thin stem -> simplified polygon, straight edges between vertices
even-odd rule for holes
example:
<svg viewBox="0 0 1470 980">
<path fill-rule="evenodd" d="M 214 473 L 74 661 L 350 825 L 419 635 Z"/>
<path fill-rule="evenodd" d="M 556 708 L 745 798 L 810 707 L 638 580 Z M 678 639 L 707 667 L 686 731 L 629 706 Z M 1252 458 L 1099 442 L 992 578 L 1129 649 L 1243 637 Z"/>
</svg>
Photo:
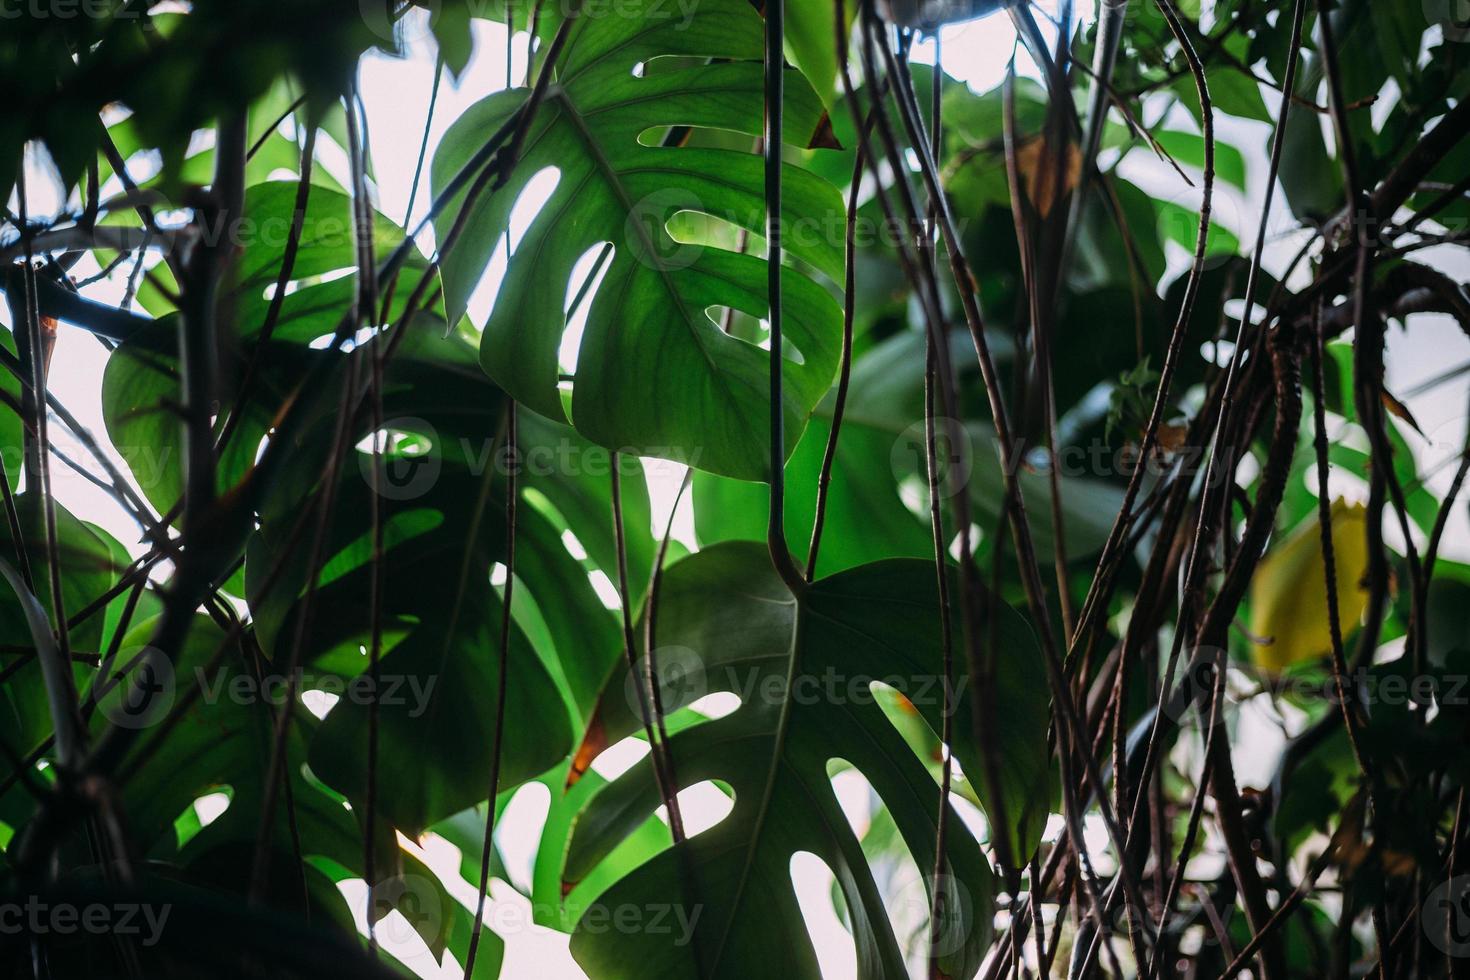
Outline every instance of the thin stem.
<svg viewBox="0 0 1470 980">
<path fill-rule="evenodd" d="M 782 238 L 782 170 L 784 78 L 784 34 L 785 0 L 767 0 L 765 7 L 765 115 L 763 139 L 767 253 L 767 290 L 769 334 L 769 498 L 767 542 L 774 567 L 794 595 L 801 595 L 807 582 L 795 565 L 786 542 L 784 526 L 785 502 L 785 402 L 783 384 L 784 352 L 782 294 L 783 251 Z"/>
<path fill-rule="evenodd" d="M 499 651 L 492 760 L 488 783 L 487 812 L 481 852 L 476 907 L 464 968 L 464 980 L 472 977 L 483 925 L 489 886 L 490 866 L 494 845 L 493 838 L 503 750 L 504 721 L 509 681 L 508 671 L 518 522 L 517 518 L 519 493 L 516 467 L 510 465 L 506 470 L 505 500 L 506 570 L 499 638 Z M 518 445 L 518 406 L 514 400 L 508 400 L 506 421 L 506 459 L 515 459 Z"/>
<path fill-rule="evenodd" d="M 853 335 L 856 306 L 856 253 L 855 234 L 861 178 L 866 166 L 866 130 L 872 126 L 872 112 L 864 124 L 865 135 L 856 153 L 847 206 L 844 239 L 845 268 L 842 339 L 838 379 L 830 431 L 818 479 L 813 527 L 806 564 L 806 580 L 809 584 L 815 579 L 831 480 L 849 389 L 853 351 Z"/>
<path fill-rule="evenodd" d="M 73 769 L 86 751 L 86 731 L 82 724 L 74 676 L 69 664 L 71 651 L 62 586 L 61 556 L 50 467 L 50 446 L 46 411 L 47 370 L 36 298 L 36 278 L 34 262 L 27 242 L 23 266 L 23 277 L 25 285 L 24 322 L 17 331 L 28 336 L 31 382 L 38 397 L 35 401 L 35 467 L 32 472 L 43 511 L 52 623 L 56 641 L 56 663 L 46 662 L 47 689 L 50 694 L 60 764 L 66 769 Z M 27 219 L 27 187 L 23 157 L 17 175 L 17 194 L 20 220 L 23 227 Z M 23 547 L 23 539 L 16 537 L 17 545 Z"/>
<path fill-rule="evenodd" d="M 939 980 L 944 976 L 938 952 L 946 921 L 947 877 L 945 873 L 953 764 L 953 635 L 943 516 L 941 505 L 935 403 L 937 364 L 936 339 L 931 332 L 926 347 L 925 382 L 925 454 L 941 633 L 942 665 L 942 715 L 940 739 L 943 756 L 939 800 L 936 818 L 935 853 L 931 883 L 929 967 L 930 980 Z M 937 158 L 941 150 L 943 77 L 941 40 L 935 36 L 935 63 L 931 88 L 932 150 Z M 863 163 L 859 152 L 854 181 L 854 198 Z M 931 208 L 931 228 L 935 224 Z"/>
<path fill-rule="evenodd" d="M 419 148 L 407 203 L 405 207 L 404 227 L 408 226 L 412 218 L 413 209 L 418 197 L 418 192 L 426 160 L 429 140 L 445 67 L 443 55 L 441 51 L 436 59 L 432 86 Z"/>
<path fill-rule="evenodd" d="M 626 534 L 622 505 L 621 480 L 621 454 L 615 452 L 612 457 L 611 478 L 611 500 L 617 559 L 618 582 L 625 660 L 631 677 L 636 680 L 639 676 L 638 653 L 632 613 L 632 598 L 628 571 Z M 650 673 L 647 684 L 633 684 L 638 696 L 640 717 L 650 748 L 655 776 L 675 841 L 685 838 L 681 812 L 677 796 L 678 790 L 670 775 L 667 743 L 657 738 L 652 699 L 657 693 L 657 679 Z"/>
<path fill-rule="evenodd" d="M 924 390 L 926 467 L 941 635 L 943 704 L 940 738 L 940 750 L 943 756 L 938 811 L 936 819 L 935 852 L 931 882 L 929 973 L 931 980 L 938 980 L 943 975 L 938 951 L 945 920 L 946 875 L 945 869 L 953 761 L 953 707 L 950 702 L 953 689 L 953 636 L 949 589 L 949 577 L 940 489 L 935 411 L 935 395 L 937 363 L 934 341 L 931 336 L 926 346 L 925 386 Z"/>
<path fill-rule="evenodd" d="M 1334 682 L 1346 732 L 1357 766 L 1365 778 L 1371 778 L 1359 741 L 1357 724 L 1348 690 L 1348 668 L 1345 660 L 1341 614 L 1338 604 L 1337 569 L 1333 536 L 1332 511 L 1329 486 L 1328 442 L 1326 423 L 1323 340 L 1320 329 L 1321 303 L 1319 299 L 1316 329 L 1308 339 L 1313 382 L 1314 445 L 1317 477 L 1318 519 Z"/>
<path fill-rule="evenodd" d="M 1048 612 L 1023 496 L 1019 492 L 1015 463 L 1018 457 L 975 290 L 977 282 L 965 258 L 950 205 L 938 183 L 938 172 L 911 91 L 906 91 L 901 75 L 893 89 L 930 198 L 936 206 L 953 276 L 977 356 L 990 407 L 1001 459 L 1007 511 L 1021 569 L 1023 586 L 1044 657 L 1059 724 L 1064 796 L 1077 788 L 1070 776 L 1071 758 L 1068 746 L 1080 744 L 1080 727 Z M 1105 794 L 1100 798 L 1103 820 L 1120 852 L 1123 844 Z M 876 17 L 870 2 L 865 5 L 865 58 L 869 58 Z M 1119 872 L 1131 901 L 1141 907 L 1131 872 L 1120 864 Z M 1085 773 L 1094 786 L 1102 785 L 1094 759 L 1082 752 Z M 1067 806 L 1071 816 L 1071 833 L 1081 834 L 1079 810 Z M 897 75 L 888 45 L 879 45 L 891 74 Z M 880 130 L 885 130 L 886 115 L 879 114 Z"/>
<path fill-rule="evenodd" d="M 368 705 L 364 831 L 364 879 L 370 889 L 376 885 L 377 790 L 380 708 L 378 693 L 382 644 L 383 550 L 382 500 L 376 481 L 380 476 L 383 424 L 383 365 L 380 321 L 378 317 L 373 236 L 374 210 L 367 194 L 366 165 L 368 147 L 365 125 L 365 108 L 354 84 L 346 102 L 357 254 L 357 327 L 369 320 L 375 333 L 371 351 L 370 401 L 372 426 L 371 449 L 374 480 L 369 497 L 371 548 L 369 575 L 369 676 L 373 693 Z M 378 956 L 376 923 L 370 909 L 367 919 L 370 955 Z"/>
</svg>

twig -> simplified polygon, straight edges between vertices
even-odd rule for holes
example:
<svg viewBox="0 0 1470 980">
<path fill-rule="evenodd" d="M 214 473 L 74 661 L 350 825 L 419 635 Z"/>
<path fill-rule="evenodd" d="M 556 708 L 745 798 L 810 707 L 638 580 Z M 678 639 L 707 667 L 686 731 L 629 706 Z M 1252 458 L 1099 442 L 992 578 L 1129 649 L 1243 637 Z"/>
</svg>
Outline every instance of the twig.
<svg viewBox="0 0 1470 980">
<path fill-rule="evenodd" d="M 871 111 L 864 125 L 864 133 L 856 153 L 848 199 L 844 238 L 845 270 L 841 356 L 831 426 L 818 479 L 813 527 L 806 563 L 806 581 L 810 583 L 815 579 L 829 491 L 850 382 L 853 347 L 853 334 L 856 304 L 856 254 L 855 233 L 861 177 L 866 167 L 867 132 L 871 129 L 872 115 Z"/>
<path fill-rule="evenodd" d="M 513 592 L 515 577 L 515 558 L 517 535 L 518 489 L 516 467 L 510 465 L 506 470 L 505 492 L 506 576 L 502 605 L 499 639 L 499 651 L 492 760 L 488 784 L 487 811 L 483 838 L 475 912 L 464 969 L 465 980 L 472 977 L 482 929 L 489 887 L 490 865 L 494 844 L 493 837 L 503 751 L 504 722 L 508 691 Z M 518 407 L 513 399 L 508 399 L 506 421 L 506 459 L 515 460 L 518 442 Z"/>
</svg>

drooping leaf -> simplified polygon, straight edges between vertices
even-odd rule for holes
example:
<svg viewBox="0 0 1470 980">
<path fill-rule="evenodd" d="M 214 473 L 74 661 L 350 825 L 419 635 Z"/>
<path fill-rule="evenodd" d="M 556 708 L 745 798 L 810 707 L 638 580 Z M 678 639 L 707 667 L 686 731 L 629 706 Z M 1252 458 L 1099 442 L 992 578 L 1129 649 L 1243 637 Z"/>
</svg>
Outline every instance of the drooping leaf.
<svg viewBox="0 0 1470 980">
<path fill-rule="evenodd" d="M 1302 527 L 1270 549 L 1258 567 L 1251 583 L 1251 632 L 1258 642 L 1251 642 L 1252 658 L 1259 668 L 1273 673 L 1307 660 L 1322 656 L 1331 650 L 1323 554 L 1317 519 L 1309 519 Z M 1367 569 L 1366 508 L 1338 499 L 1331 507 L 1331 537 L 1334 553 L 1338 612 L 1345 636 L 1353 630 L 1366 605 L 1367 597 L 1363 580 Z"/>
</svg>

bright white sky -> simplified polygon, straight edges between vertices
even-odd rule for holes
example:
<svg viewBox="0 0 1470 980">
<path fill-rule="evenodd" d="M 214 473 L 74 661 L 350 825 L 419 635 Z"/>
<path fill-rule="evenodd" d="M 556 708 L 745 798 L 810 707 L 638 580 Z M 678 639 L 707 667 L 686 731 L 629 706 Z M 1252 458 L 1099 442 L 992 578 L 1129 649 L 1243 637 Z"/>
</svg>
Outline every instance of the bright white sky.
<svg viewBox="0 0 1470 980">
<path fill-rule="evenodd" d="M 409 57 L 368 56 L 361 67 L 361 91 L 367 107 L 379 209 L 402 221 L 433 81 L 435 50 L 427 30 L 411 27 Z M 1416 396 L 1416 385 L 1470 359 L 1470 343 L 1449 317 L 1419 317 L 1411 341 L 1396 332 L 1390 337 L 1389 385 L 1410 407 L 1430 439 L 1410 438 L 1425 464 L 1436 465 L 1456 454 L 1465 437 L 1467 388 L 1463 380 Z M 564 935 L 529 924 L 528 904 L 512 889 L 498 883 L 492 893 L 499 911 L 489 919 L 507 941 L 506 977 L 579 978 L 584 975 L 570 958 Z M 982 92 L 1002 80 L 1015 36 L 1007 17 L 994 16 L 948 28 L 943 36 L 946 71 Z M 95 434 L 104 435 L 99 392 L 106 350 L 82 331 L 62 327 L 53 362 L 52 390 Z M 808 854 L 793 862 L 793 877 L 822 962 L 823 974 L 830 980 L 855 975 L 855 957 L 851 940 L 831 909 L 831 874 Z M 505 33 L 502 25 L 475 20 L 476 55 L 459 82 L 444 81 L 430 132 L 430 156 L 446 128 L 471 104 L 505 85 Z M 1216 212 L 1243 240 L 1250 237 L 1264 196 L 1267 126 L 1223 119 L 1221 136 L 1245 152 L 1249 171 L 1248 194 L 1221 187 Z M 519 793 L 496 830 L 516 883 L 525 886 L 547 804 L 545 790 L 535 785 Z M 138 530 L 110 498 L 57 463 L 52 469 L 58 498 L 76 515 L 105 527 L 138 553 Z M 1191 192 L 1147 153 L 1138 150 L 1122 163 L 1122 172 L 1152 193 L 1181 198 Z M 459 977 L 462 971 L 453 961 L 437 965 L 423 945 L 390 927 L 380 929 L 387 947 L 400 952 L 421 977 Z M 728 807 L 722 796 L 706 785 L 684 791 L 685 818 L 700 827 L 716 821 Z M 838 781 L 839 793 L 856 826 L 866 826 L 869 796 L 860 777 L 843 775 Z M 456 880 L 458 852 L 443 840 L 429 839 L 419 854 L 449 882 Z M 56 187 L 41 164 L 31 166 L 32 215 L 57 208 Z M 1450 557 L 1470 561 L 1470 525 L 1463 505 L 1456 509 L 1444 551 Z M 665 465 L 652 481 L 656 526 L 661 528 L 680 478 Z M 599 760 L 598 769 L 610 776 L 635 761 L 643 746 L 623 745 Z M 1301 242 L 1298 232 L 1274 235 L 1266 265 L 1278 269 Z M 470 312 L 482 323 L 499 282 L 493 267 Z M 98 300 L 117 302 L 123 293 L 122 277 L 116 276 L 88 290 Z M 686 502 L 676 520 L 676 535 L 692 545 L 692 518 Z M 1453 261 L 1450 272 L 1463 280 L 1467 272 L 1465 260 L 1425 253 L 1424 261 Z M 524 71 L 525 37 L 517 38 L 512 68 L 518 82 Z M 364 888 L 357 881 L 343 887 L 362 917 Z M 327 155 L 322 163 L 345 182 L 345 157 Z M 1272 228 L 1292 227 L 1278 195 Z M 62 449 L 86 455 L 53 424 L 52 431 Z M 1443 492 L 1453 468 L 1439 465 L 1432 483 Z M 456 897 L 473 908 L 474 888 L 457 887 Z M 1177 248 L 1171 258 L 1176 270 L 1184 267 L 1187 257 Z M 932 60 L 932 44 L 916 51 L 916 60 Z M 415 216 L 427 203 L 427 186 L 421 186 Z M 1168 120 L 1172 128 L 1191 128 L 1183 116 Z M 1264 777 L 1264 771 L 1242 774 L 1247 781 Z M 1346 483 L 1341 492 L 1358 495 L 1361 490 Z M 78 276 L 97 271 L 88 261 Z M 1268 106 L 1275 106 L 1272 92 L 1264 92 Z"/>
</svg>

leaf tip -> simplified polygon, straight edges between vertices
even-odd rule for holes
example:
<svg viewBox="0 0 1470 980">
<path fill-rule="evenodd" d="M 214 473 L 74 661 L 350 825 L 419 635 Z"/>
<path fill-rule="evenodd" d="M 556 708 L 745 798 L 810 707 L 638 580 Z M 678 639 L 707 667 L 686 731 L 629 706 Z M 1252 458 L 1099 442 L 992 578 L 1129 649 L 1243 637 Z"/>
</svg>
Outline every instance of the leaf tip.
<svg viewBox="0 0 1470 980">
<path fill-rule="evenodd" d="M 843 145 L 836 135 L 829 113 L 823 112 L 819 121 L 808 144 L 808 149 L 843 149 Z"/>
</svg>

